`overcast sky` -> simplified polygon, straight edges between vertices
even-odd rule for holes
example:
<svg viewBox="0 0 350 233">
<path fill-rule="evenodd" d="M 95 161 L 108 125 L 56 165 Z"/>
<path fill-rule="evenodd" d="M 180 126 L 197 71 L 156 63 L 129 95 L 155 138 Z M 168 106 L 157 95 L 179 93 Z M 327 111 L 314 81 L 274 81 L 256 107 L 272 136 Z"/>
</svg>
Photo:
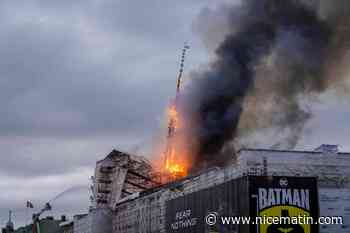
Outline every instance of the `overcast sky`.
<svg viewBox="0 0 350 233">
<path fill-rule="evenodd" d="M 146 151 L 153 138 L 158 135 L 162 125 L 164 110 L 170 98 L 174 94 L 179 58 L 184 41 L 191 43 L 191 51 L 187 64 L 187 71 L 207 61 L 207 52 L 197 35 L 193 31 L 193 21 L 204 7 L 214 7 L 210 0 L 149 1 L 129 0 L 73 0 L 49 1 L 45 0 L 25 1 L 3 0 L 0 4 L 0 106 L 0 190 L 0 223 L 2 227 L 7 220 L 7 209 L 14 209 L 14 222 L 17 227 L 25 222 L 25 202 L 30 199 L 37 208 L 41 208 L 44 203 L 66 189 L 75 186 L 79 188 L 52 203 L 55 215 L 86 212 L 88 205 L 88 185 L 96 160 L 103 158 L 113 148 L 140 153 Z"/>
<path fill-rule="evenodd" d="M 179 0 L 175 1 L 153 0 L 149 1 L 131 0 L 63 0 L 57 1 L 39 0 L 27 1 L 1 0 L 0 5 L 0 117 L 0 225 L 4 226 L 9 208 L 14 210 L 14 220 L 16 227 L 25 223 L 25 201 L 30 200 L 38 208 L 61 192 L 72 187 L 77 187 L 63 197 L 52 202 L 55 215 L 83 213 L 87 211 L 89 178 L 93 173 L 95 161 L 102 158 L 114 148 L 144 154 L 162 129 L 164 110 L 169 100 L 174 94 L 179 57 L 184 41 L 189 41 L 191 47 L 186 66 L 186 71 L 195 69 L 207 62 L 210 51 L 194 28 L 198 15 L 203 13 L 205 7 L 214 8 L 225 0 Z M 350 114 L 349 101 L 345 99 L 334 99 L 314 106 L 315 118 L 310 123 L 301 148 L 311 149 L 324 142 L 343 145 L 342 150 L 350 149 L 346 144 L 350 130 L 346 128 Z"/>
</svg>

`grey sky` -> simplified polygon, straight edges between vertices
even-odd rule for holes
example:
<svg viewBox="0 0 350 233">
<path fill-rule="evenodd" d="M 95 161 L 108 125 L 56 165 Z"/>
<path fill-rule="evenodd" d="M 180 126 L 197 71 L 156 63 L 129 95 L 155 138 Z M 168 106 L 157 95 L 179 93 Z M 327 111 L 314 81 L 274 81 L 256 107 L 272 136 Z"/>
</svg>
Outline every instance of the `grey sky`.
<svg viewBox="0 0 350 233">
<path fill-rule="evenodd" d="M 185 71 L 195 69 L 208 61 L 209 52 L 216 46 L 198 37 L 207 33 L 197 29 L 198 19 L 211 12 L 202 9 L 206 7 L 212 8 L 229 1 L 197 0 L 166 1 L 162 0 L 141 1 L 137 0 L 69 0 L 53 1 L 41 0 L 25 1 L 3 0 L 0 4 L 0 106 L 0 190 L 0 223 L 2 227 L 7 220 L 7 212 L 10 208 L 14 210 L 14 222 L 17 227 L 25 222 L 25 214 L 24 207 L 26 200 L 32 200 L 35 206 L 39 208 L 57 194 L 73 186 L 81 187 L 63 198 L 52 203 L 55 215 L 79 213 L 87 211 L 88 195 L 87 189 L 95 162 L 103 157 L 113 148 L 138 152 L 146 152 L 152 140 L 162 131 L 164 109 L 174 93 L 176 76 L 180 51 L 185 40 L 191 43 L 191 49 Z M 345 143 L 350 131 L 341 126 L 350 115 L 350 111 L 342 111 L 350 105 L 346 100 L 339 104 L 337 99 L 329 102 L 327 107 L 314 106 L 317 117 L 310 123 L 310 127 L 318 129 L 306 134 L 304 147 L 310 149 L 331 138 L 329 142 L 343 144 L 343 150 L 350 149 Z M 214 36 L 211 42 L 221 38 L 220 34 Z M 223 19 L 215 19 L 224 25 Z"/>
<path fill-rule="evenodd" d="M 19 226 L 25 222 L 24 202 L 30 199 L 38 209 L 52 197 L 68 188 L 79 185 L 84 187 L 53 203 L 55 215 L 77 213 L 86 211 L 88 203 L 87 187 L 96 160 L 102 158 L 113 148 L 125 150 L 143 150 L 160 131 L 163 121 L 164 108 L 175 91 L 175 80 L 181 48 L 185 39 L 191 43 L 192 49 L 187 65 L 187 71 L 207 61 L 207 54 L 200 40 L 192 31 L 192 23 L 203 7 L 214 5 L 209 0 L 163 1 L 78 0 L 74 1 L 12 1 L 0 2 L 0 49 L 1 53 L 0 66 L 0 152 L 0 187 L 3 191 L 0 195 L 0 223 L 2 227 L 7 219 L 7 210 L 13 208 L 15 225 Z"/>
</svg>

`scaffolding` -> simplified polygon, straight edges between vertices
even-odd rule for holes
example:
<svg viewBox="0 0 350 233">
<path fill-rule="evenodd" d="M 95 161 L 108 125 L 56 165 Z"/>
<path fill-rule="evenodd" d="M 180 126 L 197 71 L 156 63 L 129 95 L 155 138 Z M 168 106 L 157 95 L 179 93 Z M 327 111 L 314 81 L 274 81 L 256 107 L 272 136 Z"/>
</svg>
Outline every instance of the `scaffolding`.
<svg viewBox="0 0 350 233">
<path fill-rule="evenodd" d="M 97 162 L 95 171 L 95 175 L 93 178 L 93 188 L 92 186 L 93 194 L 92 199 L 95 203 L 95 207 L 99 208 L 108 207 L 113 208 L 113 207 L 117 201 L 129 195 L 149 189 L 160 185 L 160 174 L 154 171 L 149 162 L 144 158 L 115 150 L 113 150 L 106 158 Z"/>
</svg>

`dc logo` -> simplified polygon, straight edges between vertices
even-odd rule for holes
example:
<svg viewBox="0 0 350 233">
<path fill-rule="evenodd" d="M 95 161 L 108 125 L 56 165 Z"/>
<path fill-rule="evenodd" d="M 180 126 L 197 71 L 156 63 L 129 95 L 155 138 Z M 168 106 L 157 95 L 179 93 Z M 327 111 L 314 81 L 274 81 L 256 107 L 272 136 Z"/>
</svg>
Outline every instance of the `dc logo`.
<svg viewBox="0 0 350 233">
<path fill-rule="evenodd" d="M 288 182 L 287 178 L 281 178 L 279 181 L 280 186 L 284 188 L 288 186 Z"/>
</svg>

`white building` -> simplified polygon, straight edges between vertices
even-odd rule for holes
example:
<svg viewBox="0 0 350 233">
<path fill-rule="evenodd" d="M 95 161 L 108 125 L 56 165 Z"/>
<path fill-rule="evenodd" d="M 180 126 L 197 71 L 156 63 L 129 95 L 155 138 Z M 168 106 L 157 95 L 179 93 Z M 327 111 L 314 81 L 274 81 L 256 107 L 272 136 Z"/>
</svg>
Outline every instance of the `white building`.
<svg viewBox="0 0 350 233">
<path fill-rule="evenodd" d="M 159 188 L 148 190 L 122 199 L 118 201 L 115 207 L 115 214 L 113 218 L 113 233 L 166 233 L 165 219 L 166 209 L 166 201 L 201 190 L 218 185 L 245 175 L 270 176 L 292 176 L 317 177 L 318 181 L 320 216 L 343 216 L 344 225 L 323 225 L 320 229 L 321 233 L 350 233 L 350 153 L 339 153 L 336 146 L 324 145 L 313 151 L 291 151 L 275 150 L 253 149 L 243 149 L 238 152 L 236 161 L 230 165 L 222 169 L 218 168 L 212 168 L 196 176 L 189 177 L 181 181 L 166 185 Z"/>
</svg>

